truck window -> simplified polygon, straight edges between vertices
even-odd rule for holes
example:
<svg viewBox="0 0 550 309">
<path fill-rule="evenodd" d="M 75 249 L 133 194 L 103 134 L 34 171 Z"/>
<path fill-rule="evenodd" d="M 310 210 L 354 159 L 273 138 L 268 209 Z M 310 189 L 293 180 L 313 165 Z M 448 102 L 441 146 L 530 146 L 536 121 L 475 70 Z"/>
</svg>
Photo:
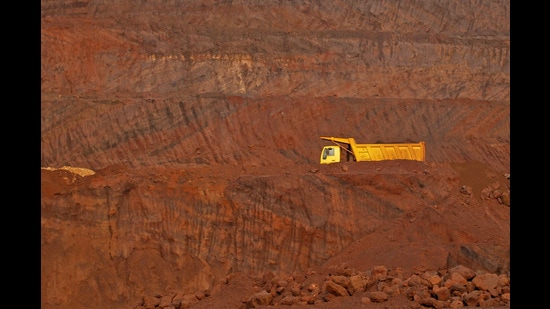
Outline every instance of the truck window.
<svg viewBox="0 0 550 309">
<path fill-rule="evenodd" d="M 334 148 L 325 148 L 325 151 L 323 153 L 323 160 L 324 160 L 329 156 L 333 156 L 334 154 Z"/>
</svg>

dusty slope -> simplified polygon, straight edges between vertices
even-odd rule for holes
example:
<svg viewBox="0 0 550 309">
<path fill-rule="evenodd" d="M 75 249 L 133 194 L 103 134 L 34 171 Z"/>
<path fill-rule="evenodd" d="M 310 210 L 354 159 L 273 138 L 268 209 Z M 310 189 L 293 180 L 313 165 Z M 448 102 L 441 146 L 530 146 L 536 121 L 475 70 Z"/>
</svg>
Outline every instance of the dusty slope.
<svg viewBox="0 0 550 309">
<path fill-rule="evenodd" d="M 43 1 L 42 42 L 42 166 L 75 165 L 96 169 L 122 162 L 137 166 L 188 164 L 238 164 L 251 161 L 266 164 L 316 163 L 319 150 L 318 136 L 353 136 L 360 142 L 425 140 L 430 144 L 429 159 L 436 162 L 474 160 L 495 164 L 507 170 L 509 130 L 509 8 L 507 2 L 449 2 L 444 4 L 427 1 L 397 3 L 374 1 L 354 6 L 336 1 L 322 5 L 289 2 L 279 5 L 210 4 L 203 5 L 181 2 L 148 2 L 133 6 L 75 3 L 73 7 L 64 2 Z"/>
<path fill-rule="evenodd" d="M 254 175 L 230 168 L 219 168 L 217 174 L 205 174 L 204 170 L 131 170 L 123 168 L 101 170 L 93 175 L 82 177 L 63 170 L 53 171 L 43 170 L 42 216 L 43 220 L 43 296 L 50 300 L 50 305 L 68 303 L 70 307 L 89 303 L 103 306 L 137 304 L 143 297 L 166 296 L 174 293 L 191 294 L 205 290 L 213 292 L 206 304 L 228 302 L 227 292 L 220 292 L 231 273 L 247 273 L 256 279 L 268 270 L 280 275 L 306 273 L 317 266 L 327 268 L 317 272 L 327 274 L 334 268 L 347 267 L 365 272 L 380 264 L 392 269 L 402 268 L 407 276 L 419 270 L 440 270 L 459 264 L 496 273 L 509 273 L 510 208 L 493 198 L 482 199 L 484 189 L 497 187 L 509 195 L 509 179 L 477 164 L 463 164 L 455 168 L 469 172 L 463 176 L 448 164 L 412 162 L 380 162 L 356 164 L 354 171 L 343 171 L 340 166 L 323 166 L 316 172 L 300 170 Z M 239 302 L 254 294 L 253 285 L 247 289 L 228 292 Z M 472 195 L 461 190 L 464 185 L 471 189 Z M 57 282 L 59 290 L 49 286 L 48 282 Z"/>
<path fill-rule="evenodd" d="M 128 4 L 96 2 L 42 1 L 42 167 L 78 166 L 94 170 L 97 174 L 81 177 L 66 171 L 42 171 L 42 300 L 44 308 L 105 307 L 133 307 L 144 297 L 212 290 L 211 300 L 227 301 L 227 296 L 220 298 L 226 277 L 235 272 L 259 277 L 267 270 L 277 273 L 302 273 L 313 267 L 331 267 L 346 264 L 364 271 L 378 264 L 411 272 L 419 268 L 439 269 L 458 263 L 494 272 L 509 272 L 509 198 L 499 200 L 488 193 L 502 192 L 509 197 L 510 139 L 509 2 L 423 1 L 349 3 L 336 1 L 322 4 L 292 1 L 277 4 L 265 3 L 157 1 Z M 350 163 L 319 167 L 320 135 L 355 137 L 360 142 L 425 140 L 427 144 L 427 162 Z"/>
</svg>

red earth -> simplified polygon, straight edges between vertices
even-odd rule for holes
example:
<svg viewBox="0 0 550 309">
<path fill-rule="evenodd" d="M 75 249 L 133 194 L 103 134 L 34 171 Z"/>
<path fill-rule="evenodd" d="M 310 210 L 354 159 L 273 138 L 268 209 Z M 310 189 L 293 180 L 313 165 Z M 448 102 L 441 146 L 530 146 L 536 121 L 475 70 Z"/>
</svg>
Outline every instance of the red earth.
<svg viewBox="0 0 550 309">
<path fill-rule="evenodd" d="M 41 2 L 41 308 L 138 308 L 149 298 L 209 292 L 192 308 L 241 308 L 246 300 L 261 290 L 265 274 L 322 281 L 328 275 L 344 269 L 365 273 L 380 265 L 407 276 L 428 270 L 443 271 L 459 264 L 484 273 L 510 274 L 510 1 L 491 2 L 439 1 L 404 2 L 370 1 L 364 3 L 291 1 L 243 3 L 234 1 L 148 1 L 121 3 L 51 1 Z M 319 136 L 353 137 L 360 143 L 426 141 L 426 161 L 343 162 L 327 165 L 318 164 L 322 146 L 329 144 Z M 315 304 L 315 308 L 414 308 L 404 293 L 381 303 L 362 304 L 362 293 Z"/>
</svg>

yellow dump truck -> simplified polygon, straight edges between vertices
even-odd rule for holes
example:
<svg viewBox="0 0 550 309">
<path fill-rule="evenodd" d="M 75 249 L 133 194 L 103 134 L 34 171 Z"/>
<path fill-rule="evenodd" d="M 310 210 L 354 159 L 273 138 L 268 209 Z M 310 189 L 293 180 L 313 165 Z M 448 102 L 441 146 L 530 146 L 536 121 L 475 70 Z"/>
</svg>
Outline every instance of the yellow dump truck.
<svg viewBox="0 0 550 309">
<path fill-rule="evenodd" d="M 321 154 L 320 161 L 321 164 L 329 164 L 341 161 L 341 148 L 345 153 L 348 161 L 371 161 L 394 160 L 408 160 L 425 161 L 425 142 L 411 143 L 386 143 L 364 144 L 357 144 L 354 138 L 324 137 L 319 138 L 330 141 L 335 145 L 324 146 Z"/>
</svg>

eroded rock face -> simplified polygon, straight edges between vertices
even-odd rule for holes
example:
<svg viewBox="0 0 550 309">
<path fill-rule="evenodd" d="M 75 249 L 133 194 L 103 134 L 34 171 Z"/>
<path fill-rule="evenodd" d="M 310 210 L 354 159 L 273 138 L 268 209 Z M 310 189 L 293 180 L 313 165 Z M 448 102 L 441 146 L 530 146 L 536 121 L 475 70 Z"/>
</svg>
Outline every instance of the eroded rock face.
<svg viewBox="0 0 550 309">
<path fill-rule="evenodd" d="M 347 2 L 311 3 L 301 1 L 240 3 L 235 2 L 157 1 L 126 3 L 42 1 L 42 131 L 42 167 L 42 194 L 42 300 L 44 308 L 168 306 L 192 306 L 211 293 L 221 293 L 232 274 L 303 273 L 313 266 L 347 264 L 361 270 L 383 265 L 408 271 L 466 265 L 496 274 L 509 271 L 510 147 L 509 2 L 424 1 L 395 4 L 375 0 L 351 6 Z M 351 162 L 319 167 L 320 135 L 355 137 L 358 142 L 427 141 L 427 162 Z M 95 172 L 83 176 L 58 167 L 69 166 Z M 294 303 L 300 295 L 289 295 L 284 303 Z M 312 297 L 299 301 L 314 302 Z"/>
<path fill-rule="evenodd" d="M 444 5 L 431 1 L 396 5 L 380 1 L 351 5 L 338 1 L 322 4 L 289 1 L 284 4 L 263 3 L 199 4 L 195 1 L 149 1 L 133 5 L 87 2 L 74 6 L 65 1 L 42 1 L 42 167 L 70 165 L 98 169 L 121 162 L 133 166 L 171 166 L 185 164 L 242 164 L 271 165 L 318 162 L 321 135 L 351 135 L 359 142 L 427 140 L 428 160 L 442 162 L 468 159 L 491 163 L 506 170 L 509 154 L 509 1 L 494 3 L 449 2 Z"/>
<path fill-rule="evenodd" d="M 334 173 L 329 170 L 316 173 L 226 177 L 204 175 L 202 171 L 144 170 L 128 170 L 115 173 L 108 169 L 83 177 L 64 170 L 42 170 L 42 230 L 43 296 L 52 304 L 76 304 L 92 296 L 103 305 L 115 303 L 133 303 L 146 296 L 165 295 L 171 290 L 175 293 L 194 294 L 198 291 L 219 291 L 229 274 L 237 271 L 255 275 L 268 271 L 276 273 L 303 272 L 316 265 L 345 263 L 361 269 L 385 260 L 410 270 L 419 267 L 435 269 L 461 261 L 493 271 L 492 264 L 500 272 L 509 270 L 508 252 L 481 245 L 488 242 L 509 248 L 509 208 L 494 200 L 489 205 L 460 203 L 459 199 L 466 199 L 460 191 L 459 181 L 455 178 L 455 192 L 433 190 L 445 176 L 442 169 L 427 167 L 430 172 L 408 173 L 409 168 L 426 167 L 424 162 L 395 163 L 385 164 L 389 174 L 363 170 L 359 172 L 365 185 L 349 182 L 359 175 Z M 472 221 L 464 212 L 463 205 L 491 212 L 493 216 L 503 216 L 502 222 L 495 222 L 479 230 L 479 224 L 485 219 L 474 213 L 478 220 Z M 464 248 L 474 246 L 479 250 L 474 258 L 463 255 Z M 411 183 L 424 183 L 416 188 L 394 191 Z M 381 199 L 373 194 L 378 191 L 386 192 Z M 50 282 L 58 282 L 58 288 L 49 287 Z M 382 276 L 375 266 L 373 273 L 378 277 Z M 437 205 L 442 199 L 449 202 Z M 370 185 L 369 179 L 378 179 Z"/>
</svg>

